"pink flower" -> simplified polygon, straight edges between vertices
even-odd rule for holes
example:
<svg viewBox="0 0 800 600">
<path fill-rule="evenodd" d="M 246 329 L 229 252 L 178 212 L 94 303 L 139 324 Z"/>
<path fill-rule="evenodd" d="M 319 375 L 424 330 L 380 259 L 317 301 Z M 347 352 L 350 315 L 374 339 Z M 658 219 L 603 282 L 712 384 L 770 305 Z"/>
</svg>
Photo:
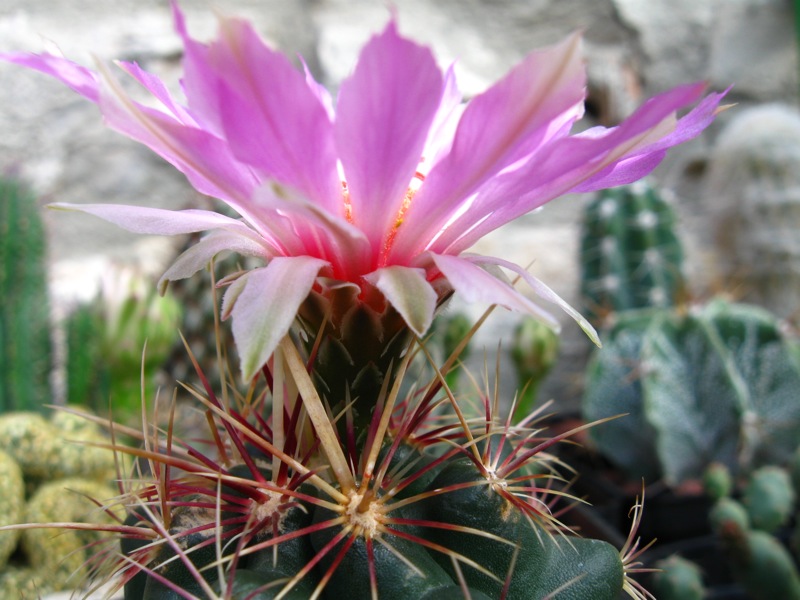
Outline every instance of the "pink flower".
<svg viewBox="0 0 800 600">
<path fill-rule="evenodd" d="M 241 215 L 241 220 L 202 210 L 173 211 L 120 205 L 55 205 L 92 214 L 135 232 L 171 235 L 202 231 L 211 232 L 174 262 L 160 283 L 191 276 L 218 253 L 226 250 L 263 257 L 267 264 L 236 279 L 225 295 L 223 313 L 231 316 L 245 379 L 255 374 L 291 326 L 299 308 L 312 290 L 356 287 L 361 299 L 379 295 L 393 306 L 414 333 L 421 335 L 429 328 L 442 290 L 454 290 L 465 298 L 531 313 L 555 325 L 554 318 L 509 284 L 498 267 L 520 274 L 538 296 L 562 306 L 595 338 L 592 327 L 543 284 L 517 266 L 499 259 L 464 253 L 485 234 L 565 193 L 590 191 L 632 182 L 652 171 L 670 147 L 698 135 L 713 119 L 724 93 L 704 96 L 704 83 L 683 86 L 651 99 L 621 125 L 569 135 L 573 124 L 582 116 L 586 81 L 577 34 L 548 49 L 533 52 L 492 87 L 463 106 L 452 69 L 442 73 L 429 50 L 399 35 L 393 20 L 364 46 L 353 74 L 342 85 L 335 103 L 308 73 L 297 71 L 285 56 L 267 47 L 245 20 L 222 19 L 218 38 L 206 46 L 189 37 L 181 11 L 173 4 L 176 26 L 185 46 L 183 86 L 185 105 L 173 98 L 160 80 L 131 63 L 118 64 L 151 94 L 156 106 L 134 102 L 102 65 L 97 73 L 55 55 L 5 54 L 2 58 L 52 75 L 99 106 L 109 126 L 146 145 L 179 169 L 197 190 L 223 200 Z M 694 110 L 677 120 L 677 110 L 699 101 Z"/>
</svg>

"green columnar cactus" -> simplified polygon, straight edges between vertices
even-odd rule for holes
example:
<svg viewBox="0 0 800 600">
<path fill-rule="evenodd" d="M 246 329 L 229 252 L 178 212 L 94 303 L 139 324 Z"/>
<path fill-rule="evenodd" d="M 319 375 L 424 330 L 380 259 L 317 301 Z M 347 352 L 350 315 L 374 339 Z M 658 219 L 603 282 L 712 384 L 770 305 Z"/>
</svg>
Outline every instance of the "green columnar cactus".
<svg viewBox="0 0 800 600">
<path fill-rule="evenodd" d="M 684 287 L 682 271 L 683 251 L 675 232 L 675 217 L 671 208 L 656 190 L 643 182 L 603 191 L 585 209 L 580 253 L 581 263 L 581 290 L 588 314 L 601 321 L 608 313 L 638 308 L 672 306 Z"/>
<path fill-rule="evenodd" d="M 707 194 L 723 275 L 735 285 L 745 300 L 762 305 L 783 318 L 800 318 L 800 226 L 800 116 L 795 107 L 773 104 L 740 111 L 720 135 L 710 156 Z"/>
<path fill-rule="evenodd" d="M 633 476 L 652 478 L 662 473 L 671 485 L 702 474 L 711 462 L 718 461 L 735 470 L 770 463 L 785 462 L 794 450 L 800 431 L 800 407 L 795 398 L 800 385 L 800 370 L 791 356 L 780 322 L 765 311 L 748 305 L 716 301 L 686 314 L 663 310 L 619 315 L 618 323 L 609 330 L 604 349 L 596 354 L 590 366 L 583 403 L 585 417 L 590 420 L 630 413 L 590 433 L 599 449 Z M 634 439 L 637 453 L 627 451 Z"/>
<path fill-rule="evenodd" d="M 18 181 L 0 177 L 0 296 L 2 300 L 0 304 L 0 411 L 25 410 L 38 410 L 43 404 L 51 401 L 49 378 L 52 362 L 46 268 L 46 238 L 35 197 Z"/>
<path fill-rule="evenodd" d="M 532 413 L 536 403 L 539 386 L 553 367 L 558 357 L 560 343 L 558 335 L 548 326 L 533 318 L 524 318 L 515 329 L 510 353 L 517 375 L 519 393 L 515 415 L 515 420 L 519 421 L 526 416 Z"/>
</svg>

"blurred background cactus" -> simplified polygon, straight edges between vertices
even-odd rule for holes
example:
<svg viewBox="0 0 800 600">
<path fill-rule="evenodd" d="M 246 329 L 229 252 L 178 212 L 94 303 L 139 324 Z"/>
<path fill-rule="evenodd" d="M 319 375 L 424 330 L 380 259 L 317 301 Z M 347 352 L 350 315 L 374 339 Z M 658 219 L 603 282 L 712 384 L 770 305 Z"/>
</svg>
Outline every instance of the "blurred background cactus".
<svg viewBox="0 0 800 600">
<path fill-rule="evenodd" d="M 643 180 L 631 185 L 601 191 L 584 211 L 580 251 L 581 277 L 581 289 L 586 315 L 598 324 L 611 313 L 640 308 L 673 306 L 680 299 L 685 287 L 683 275 L 683 251 L 675 230 L 676 220 L 674 212 L 661 193 Z"/>
<path fill-rule="evenodd" d="M 71 404 L 84 404 L 101 414 L 107 414 L 109 406 L 123 421 L 140 412 L 142 393 L 142 373 L 146 387 L 154 385 L 156 375 L 165 362 L 178 336 L 181 308 L 176 299 L 170 296 L 159 297 L 151 281 L 134 271 L 118 268 L 106 274 L 100 292 L 92 302 L 80 304 L 66 317 L 66 364 L 67 402 Z"/>
<path fill-rule="evenodd" d="M 0 301 L 0 412 L 15 410 L 39 410 L 43 403 L 52 402 L 50 383 L 52 359 L 50 308 L 47 285 L 46 238 L 36 199 L 23 183 L 13 178 L 1 177 L 0 182 Z"/>
<path fill-rule="evenodd" d="M 117 495 L 118 490 L 112 482 L 118 478 L 117 466 L 126 471 L 127 460 L 117 465 L 112 451 L 98 445 L 110 444 L 109 436 L 95 423 L 81 415 L 64 412 L 56 412 L 46 416 L 38 412 L 7 412 L 0 417 L 0 524 L 63 522 L 67 521 L 99 523 L 113 521 L 89 498 L 108 499 Z M 90 559 L 109 535 L 98 532 L 66 531 L 50 528 L 32 530 L 0 532 L 0 597 L 35 600 L 52 591 L 74 588 L 81 585 L 89 570 Z"/>
<path fill-rule="evenodd" d="M 517 375 L 518 391 L 517 402 L 513 419 L 518 422 L 534 411 L 540 385 L 557 361 L 560 347 L 560 338 L 552 329 L 540 321 L 533 318 L 522 318 L 514 331 L 512 343 L 509 353 Z"/>
<path fill-rule="evenodd" d="M 723 277 L 743 299 L 764 306 L 780 317 L 797 321 L 800 317 L 800 200 L 800 115 L 794 106 L 770 104 L 740 111 L 721 134 L 710 157 L 707 193 Z"/>
<path fill-rule="evenodd" d="M 796 402 L 800 384 L 800 371 L 792 356 L 780 321 L 762 308 L 716 300 L 686 313 L 658 310 L 623 315 L 605 338 L 605 349 L 595 355 L 588 370 L 583 405 L 586 418 L 592 420 L 628 413 L 623 417 L 594 430 L 589 434 L 600 451 L 633 476 L 652 480 L 662 476 L 673 486 L 689 478 L 699 478 L 711 462 L 721 462 L 736 472 L 764 464 L 786 462 L 800 437 L 800 403 Z"/>
</svg>

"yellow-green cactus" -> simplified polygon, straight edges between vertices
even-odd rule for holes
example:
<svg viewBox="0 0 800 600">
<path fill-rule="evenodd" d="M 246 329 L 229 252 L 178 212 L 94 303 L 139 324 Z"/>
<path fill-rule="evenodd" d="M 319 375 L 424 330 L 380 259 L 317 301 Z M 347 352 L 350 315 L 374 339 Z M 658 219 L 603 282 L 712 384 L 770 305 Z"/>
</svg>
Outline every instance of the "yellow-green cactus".
<svg viewBox="0 0 800 600">
<path fill-rule="evenodd" d="M 13 598 L 17 600 L 38 600 L 53 591 L 52 586 L 46 581 L 45 572 L 41 569 L 36 569 L 28 567 L 10 567 L 3 570 L 0 574 L 0 598 Z"/>
<path fill-rule="evenodd" d="M 31 412 L 13 412 L 0 416 L 0 448 L 10 454 L 18 463 L 26 478 L 46 478 L 53 468 L 55 461 L 61 459 L 57 450 L 58 431 L 40 414 Z"/>
<path fill-rule="evenodd" d="M 99 427 L 79 416 L 58 412 L 50 422 L 40 414 L 29 412 L 15 412 L 0 416 L 0 450 L 5 450 L 17 461 L 22 469 L 26 482 L 47 481 L 65 477 L 78 476 L 101 480 L 113 478 L 114 474 L 114 457 L 112 451 L 91 444 L 107 444 L 109 440 Z"/>
<path fill-rule="evenodd" d="M 22 536 L 21 545 L 30 562 L 43 572 L 48 573 L 48 582 L 57 590 L 79 585 L 87 574 L 85 562 L 98 548 L 88 546 L 103 539 L 104 534 L 96 531 L 83 531 L 68 529 L 41 528 L 25 530 Z M 115 496 L 116 490 L 95 481 L 79 478 L 69 478 L 42 485 L 28 502 L 25 520 L 30 523 L 73 522 L 111 523 L 111 518 L 89 499 L 103 502 Z M 124 511 L 119 516 L 124 518 Z"/>
<path fill-rule="evenodd" d="M 24 514 L 24 485 L 22 472 L 18 464 L 8 453 L 0 451 L 0 526 L 5 526 L 20 523 Z M 0 567 L 4 566 L 16 547 L 19 536 L 19 531 L 2 531 L 0 535 Z"/>
</svg>

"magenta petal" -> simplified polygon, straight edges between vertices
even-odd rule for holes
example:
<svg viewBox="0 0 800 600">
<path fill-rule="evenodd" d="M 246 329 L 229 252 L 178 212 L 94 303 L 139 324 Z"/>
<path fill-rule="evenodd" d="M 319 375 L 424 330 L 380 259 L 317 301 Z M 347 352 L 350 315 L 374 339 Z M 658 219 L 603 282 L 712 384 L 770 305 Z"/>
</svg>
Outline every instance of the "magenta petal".
<svg viewBox="0 0 800 600">
<path fill-rule="evenodd" d="M 508 283 L 497 278 L 469 260 L 455 256 L 428 253 L 432 260 L 454 289 L 468 302 L 478 302 L 488 304 L 496 304 L 512 310 L 533 315 L 555 329 L 559 329 L 558 321 L 550 314 L 527 298 Z"/>
<path fill-rule="evenodd" d="M 584 99 L 585 73 L 580 54 L 580 36 L 574 35 L 552 48 L 531 54 L 500 81 L 468 104 L 459 122 L 451 152 L 432 169 L 410 207 L 395 243 L 395 256 L 402 257 L 421 252 L 468 197 L 503 168 L 533 151 L 556 134 L 564 134 L 563 115 L 568 115 L 567 121 L 577 119 Z"/>
<path fill-rule="evenodd" d="M 576 189 L 584 182 L 602 172 L 610 176 L 616 164 L 634 157 L 642 157 L 628 166 L 641 169 L 653 167 L 656 160 L 663 156 L 662 140 L 673 138 L 676 124 L 675 111 L 697 100 L 702 94 L 705 86 L 701 83 L 678 87 L 651 99 L 619 126 L 609 129 L 595 128 L 574 136 L 555 140 L 516 169 L 500 175 L 483 187 L 468 210 L 442 234 L 430 248 L 437 252 L 458 253 L 468 248 L 487 233 L 561 195 Z M 643 152 L 655 147 L 651 157 L 645 159 Z"/>
<path fill-rule="evenodd" d="M 274 179 L 297 190 L 303 195 L 332 213 L 344 216 L 341 185 L 337 171 L 333 127 L 318 97 L 309 87 L 303 74 L 294 68 L 285 56 L 267 47 L 247 22 L 227 18 L 221 22 L 221 38 L 211 46 L 209 56 L 215 72 L 221 81 L 219 92 L 219 108 L 226 137 L 236 159 L 261 171 L 263 177 Z"/>
<path fill-rule="evenodd" d="M 388 301 L 402 317 L 411 330 L 418 336 L 423 336 L 430 326 L 432 322 L 437 300 L 437 295 L 426 278 L 425 270 L 421 269 L 398 266 L 392 266 L 380 269 L 366 276 L 365 279 L 377 287 Z"/>
<path fill-rule="evenodd" d="M 375 249 L 380 249 L 383 234 L 391 228 L 404 199 L 406 191 L 419 163 L 430 125 L 442 99 L 443 89 L 442 76 L 429 49 L 417 45 L 399 36 L 392 20 L 381 35 L 372 38 L 363 49 L 353 76 L 343 82 L 338 96 L 335 138 L 347 181 L 353 222 L 364 231 Z"/>
<path fill-rule="evenodd" d="M 36 70 L 56 78 L 83 96 L 95 103 L 99 102 L 99 83 L 96 73 L 69 60 L 49 54 L 40 55 L 24 53 L 0 53 L 0 59 Z"/>
<path fill-rule="evenodd" d="M 223 313 L 233 316 L 232 331 L 241 360 L 241 368 L 244 381 L 250 381 L 271 356 L 280 341 L 288 332 L 294 320 L 300 305 L 308 295 L 320 271 L 327 263 L 319 259 L 308 257 L 279 257 L 271 260 L 268 266 L 250 271 L 235 281 L 226 293 L 223 303 Z"/>
</svg>

